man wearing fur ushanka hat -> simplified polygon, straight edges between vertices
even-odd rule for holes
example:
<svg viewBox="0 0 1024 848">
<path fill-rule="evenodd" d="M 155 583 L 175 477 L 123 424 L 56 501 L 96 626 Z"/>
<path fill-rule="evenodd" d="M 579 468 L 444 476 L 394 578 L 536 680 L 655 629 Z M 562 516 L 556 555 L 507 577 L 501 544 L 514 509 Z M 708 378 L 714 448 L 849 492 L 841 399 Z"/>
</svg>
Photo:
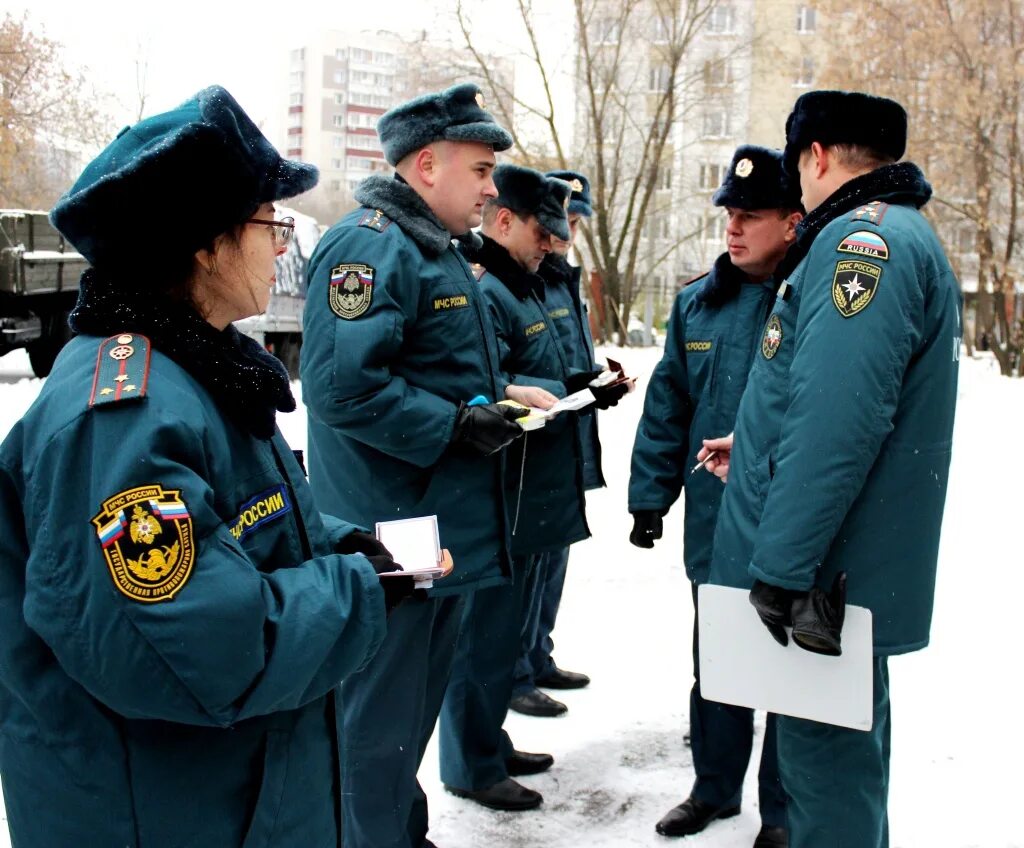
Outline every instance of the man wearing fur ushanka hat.
<svg viewBox="0 0 1024 848">
<path fill-rule="evenodd" d="M 798 177 L 807 213 L 794 245 L 776 273 L 777 292 L 737 416 L 733 451 L 729 439 L 706 441 L 706 450 L 724 451 L 707 465 L 729 479 L 715 535 L 711 581 L 745 588 L 755 581 L 749 598 L 773 639 L 828 656 L 840 655 L 846 599 L 873 612 L 873 727 L 868 733 L 781 715 L 777 725 L 779 769 L 789 800 L 790 845 L 794 848 L 881 848 L 888 844 L 887 808 L 890 730 L 888 656 L 922 649 L 928 642 L 956 397 L 961 305 L 960 289 L 935 233 L 919 210 L 932 193 L 919 167 L 899 160 L 906 147 L 907 115 L 898 102 L 857 92 L 815 91 L 799 97 L 788 120 L 785 158 L 790 175 Z"/>
</svg>

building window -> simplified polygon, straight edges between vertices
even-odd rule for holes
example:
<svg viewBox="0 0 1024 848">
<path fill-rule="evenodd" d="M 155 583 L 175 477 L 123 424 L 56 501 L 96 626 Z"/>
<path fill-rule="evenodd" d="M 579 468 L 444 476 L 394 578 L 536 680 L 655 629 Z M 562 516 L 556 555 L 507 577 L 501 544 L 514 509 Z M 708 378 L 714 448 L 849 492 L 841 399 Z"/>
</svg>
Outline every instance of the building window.
<svg viewBox="0 0 1024 848">
<path fill-rule="evenodd" d="M 717 189 L 723 181 L 724 165 L 705 163 L 700 165 L 699 178 L 699 186 L 701 190 L 709 191 Z"/>
<path fill-rule="evenodd" d="M 303 141 L 303 137 L 301 132 L 288 136 L 288 144 L 290 148 L 301 148 Z"/>
<path fill-rule="evenodd" d="M 705 86 L 710 87 L 724 87 L 732 84 L 732 67 L 730 62 L 726 59 L 715 59 L 705 62 L 703 72 Z"/>
<path fill-rule="evenodd" d="M 794 86 L 804 88 L 810 88 L 814 83 L 814 59 L 810 57 L 803 57 L 798 65 L 794 80 Z"/>
<path fill-rule="evenodd" d="M 956 252 L 962 255 L 967 255 L 975 253 L 977 248 L 977 229 L 975 225 L 971 224 L 965 224 L 958 227 L 956 231 L 956 239 L 955 246 Z"/>
<path fill-rule="evenodd" d="M 667 215 L 658 217 L 648 216 L 642 229 L 642 236 L 647 239 L 653 238 L 658 239 L 668 239 L 670 236 L 670 221 Z"/>
<path fill-rule="evenodd" d="M 333 80 L 334 84 L 339 85 L 343 85 L 346 81 L 346 72 L 342 70 L 338 70 L 333 73 Z"/>
<path fill-rule="evenodd" d="M 668 90 L 670 74 L 670 70 L 667 64 L 651 67 L 649 74 L 649 91 L 654 92 L 664 92 Z"/>
<path fill-rule="evenodd" d="M 332 118 L 332 126 L 339 128 L 345 127 L 345 120 L 346 120 L 344 115 L 333 115 Z"/>
<path fill-rule="evenodd" d="M 705 218 L 703 236 L 705 242 L 712 243 L 724 241 L 727 222 L 725 215 L 721 214 L 713 214 Z"/>
<path fill-rule="evenodd" d="M 395 55 L 390 53 L 382 52 L 375 52 L 373 55 L 373 63 L 379 65 L 390 66 L 395 64 Z"/>
<path fill-rule="evenodd" d="M 671 26 L 670 21 L 660 15 L 655 15 L 652 21 L 652 39 L 654 43 L 665 43 L 669 41 L 671 33 Z"/>
<path fill-rule="evenodd" d="M 347 146 L 355 149 L 380 150 L 379 142 L 376 136 L 364 135 L 354 135 L 348 137 Z"/>
<path fill-rule="evenodd" d="M 797 16 L 796 29 L 799 34 L 810 34 L 816 32 L 816 11 L 812 6 L 806 5 L 800 5 L 797 9 Z"/>
<path fill-rule="evenodd" d="M 595 42 L 599 44 L 617 44 L 620 39 L 621 30 L 620 21 L 614 18 L 601 18 L 596 22 L 595 31 Z"/>
<path fill-rule="evenodd" d="M 289 106 L 301 106 L 303 103 L 303 92 L 294 92 L 289 95 Z"/>
<path fill-rule="evenodd" d="M 333 134 L 332 137 L 331 147 L 336 149 L 340 148 L 344 148 L 346 145 L 346 137 L 341 134 Z"/>
<path fill-rule="evenodd" d="M 347 48 L 336 48 L 334 54 L 335 60 L 340 61 L 345 61 L 348 57 L 348 52 Z"/>
<path fill-rule="evenodd" d="M 731 5 L 719 5 L 712 9 L 707 20 L 709 33 L 724 35 L 735 33 L 735 8 Z"/>
<path fill-rule="evenodd" d="M 657 177 L 656 186 L 656 190 L 670 190 L 672 183 L 672 168 L 670 164 L 665 164 L 660 167 Z"/>
<path fill-rule="evenodd" d="M 705 138 L 727 138 L 730 134 L 730 114 L 725 108 L 720 109 L 716 109 L 705 112 L 703 116 L 702 135 Z"/>
<path fill-rule="evenodd" d="M 368 171 L 373 169 L 373 159 L 366 157 L 361 157 L 347 156 L 347 168 L 350 170 L 364 170 Z"/>
<path fill-rule="evenodd" d="M 302 125 L 303 116 L 301 112 L 294 113 L 289 113 L 288 124 L 289 128 L 297 127 L 301 127 Z"/>
<path fill-rule="evenodd" d="M 304 75 L 302 71 L 292 71 L 289 75 L 289 88 L 293 91 L 297 89 L 300 90 L 303 88 L 304 80 Z"/>
<path fill-rule="evenodd" d="M 344 105 L 345 101 L 345 96 L 343 92 L 339 92 L 334 94 L 334 101 L 335 105 Z"/>
<path fill-rule="evenodd" d="M 303 63 L 305 58 L 305 51 L 303 47 L 302 49 L 298 49 L 290 51 L 290 60 L 292 65 L 298 65 Z"/>
<path fill-rule="evenodd" d="M 339 192 L 341 189 L 341 180 L 331 180 L 329 183 L 329 187 L 332 192 Z"/>
<path fill-rule="evenodd" d="M 343 167 L 343 160 L 340 158 L 332 158 L 330 161 L 330 167 L 335 170 L 341 170 Z"/>
<path fill-rule="evenodd" d="M 364 64 L 371 64 L 372 62 L 373 56 L 371 51 L 358 48 L 352 48 L 351 53 L 352 62 L 358 62 Z"/>
</svg>

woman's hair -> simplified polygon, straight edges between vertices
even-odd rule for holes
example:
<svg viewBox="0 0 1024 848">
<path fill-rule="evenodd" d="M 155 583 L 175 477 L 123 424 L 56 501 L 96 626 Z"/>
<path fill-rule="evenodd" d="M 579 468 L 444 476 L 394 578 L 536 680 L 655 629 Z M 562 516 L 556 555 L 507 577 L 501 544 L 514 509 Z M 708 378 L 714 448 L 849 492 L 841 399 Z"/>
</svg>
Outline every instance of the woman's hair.
<svg viewBox="0 0 1024 848">
<path fill-rule="evenodd" d="M 184 303 L 191 307 L 204 318 L 202 305 L 196 297 L 196 277 L 199 267 L 194 253 L 167 258 L 156 278 L 152 280 L 155 292 L 177 302 Z M 240 222 L 217 237 L 226 239 L 234 250 L 240 250 L 242 234 L 245 223 Z M 201 248 L 212 254 L 215 249 L 216 239 Z"/>
</svg>

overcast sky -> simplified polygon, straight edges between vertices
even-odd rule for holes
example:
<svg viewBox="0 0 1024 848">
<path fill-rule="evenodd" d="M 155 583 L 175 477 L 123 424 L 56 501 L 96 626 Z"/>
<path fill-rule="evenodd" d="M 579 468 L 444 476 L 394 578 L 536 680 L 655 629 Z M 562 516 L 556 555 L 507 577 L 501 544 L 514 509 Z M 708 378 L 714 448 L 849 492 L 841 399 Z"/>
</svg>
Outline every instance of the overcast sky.
<svg viewBox="0 0 1024 848">
<path fill-rule="evenodd" d="M 30 3 L 4 0 L 4 8 L 18 15 L 28 10 L 30 26 L 62 44 L 69 62 L 85 69 L 98 90 L 109 92 L 116 98 L 110 109 L 118 126 L 135 121 L 139 107 L 136 79 L 137 70 L 145 69 L 146 115 L 169 109 L 206 85 L 218 83 L 226 87 L 270 136 L 274 133 L 286 83 L 287 52 L 321 29 L 398 29 L 409 34 L 424 29 L 436 37 L 458 39 L 451 14 L 454 0 L 283 0 L 222 3 L 211 0 L 174 0 L 161 4 L 115 0 L 34 0 Z M 522 49 L 526 37 L 510 0 L 479 0 L 466 3 L 474 23 L 474 36 L 483 48 L 509 54 Z M 540 0 L 538 7 L 544 9 L 540 36 L 555 55 L 572 35 L 568 0 Z M 517 76 L 530 91 L 529 69 L 518 63 Z"/>
</svg>

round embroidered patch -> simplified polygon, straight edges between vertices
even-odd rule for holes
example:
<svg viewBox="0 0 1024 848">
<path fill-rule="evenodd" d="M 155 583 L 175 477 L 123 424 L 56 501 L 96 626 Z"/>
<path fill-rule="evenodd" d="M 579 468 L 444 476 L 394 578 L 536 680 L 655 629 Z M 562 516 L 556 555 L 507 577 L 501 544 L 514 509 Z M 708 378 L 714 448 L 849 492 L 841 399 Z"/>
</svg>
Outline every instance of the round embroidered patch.
<svg viewBox="0 0 1024 848">
<path fill-rule="evenodd" d="M 773 358 L 778 351 L 783 335 L 781 322 L 777 314 L 772 314 L 768 320 L 762 340 L 761 350 L 764 357 L 769 360 Z"/>
</svg>

